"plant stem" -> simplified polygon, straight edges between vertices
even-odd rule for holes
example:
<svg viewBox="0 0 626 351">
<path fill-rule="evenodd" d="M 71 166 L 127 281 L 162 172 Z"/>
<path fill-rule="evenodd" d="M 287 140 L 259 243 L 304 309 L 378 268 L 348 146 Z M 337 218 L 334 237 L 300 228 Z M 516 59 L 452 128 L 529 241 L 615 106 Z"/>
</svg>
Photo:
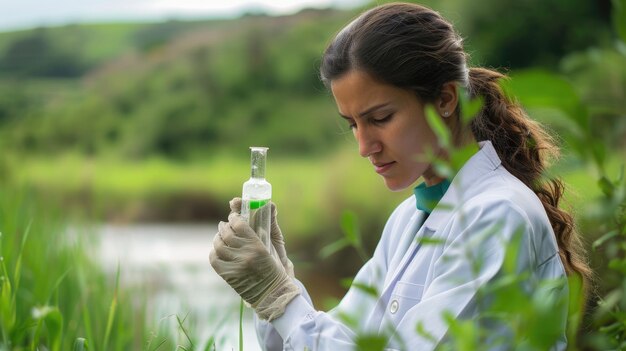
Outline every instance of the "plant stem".
<svg viewBox="0 0 626 351">
<path fill-rule="evenodd" d="M 243 319 L 244 303 L 242 298 L 240 301 L 239 321 L 239 351 L 243 351 Z"/>
</svg>

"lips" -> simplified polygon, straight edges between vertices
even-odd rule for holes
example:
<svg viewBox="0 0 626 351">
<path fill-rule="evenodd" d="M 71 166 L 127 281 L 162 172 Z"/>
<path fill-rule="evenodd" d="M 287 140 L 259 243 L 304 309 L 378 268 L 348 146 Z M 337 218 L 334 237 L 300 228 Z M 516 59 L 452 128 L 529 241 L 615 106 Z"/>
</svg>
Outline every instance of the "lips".
<svg viewBox="0 0 626 351">
<path fill-rule="evenodd" d="M 373 163 L 373 164 L 377 173 L 382 174 L 386 172 L 389 169 L 395 164 L 395 161 L 391 161 L 393 162 L 381 163 L 377 163 L 379 162 Z"/>
</svg>

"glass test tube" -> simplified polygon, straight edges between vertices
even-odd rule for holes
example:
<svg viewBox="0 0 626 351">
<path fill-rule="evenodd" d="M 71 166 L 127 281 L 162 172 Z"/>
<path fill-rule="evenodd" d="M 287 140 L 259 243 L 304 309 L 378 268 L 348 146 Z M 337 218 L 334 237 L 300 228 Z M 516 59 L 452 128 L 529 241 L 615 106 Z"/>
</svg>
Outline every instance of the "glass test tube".
<svg viewBox="0 0 626 351">
<path fill-rule="evenodd" d="M 271 255 L 275 256 L 270 234 L 271 218 L 271 206 L 270 202 L 271 198 L 272 190 L 271 184 L 265 180 L 265 170 L 267 153 L 268 147 L 250 147 L 251 151 L 251 178 L 243 184 L 241 213 L 244 218 L 247 219 L 251 227 L 259 236 Z"/>
</svg>

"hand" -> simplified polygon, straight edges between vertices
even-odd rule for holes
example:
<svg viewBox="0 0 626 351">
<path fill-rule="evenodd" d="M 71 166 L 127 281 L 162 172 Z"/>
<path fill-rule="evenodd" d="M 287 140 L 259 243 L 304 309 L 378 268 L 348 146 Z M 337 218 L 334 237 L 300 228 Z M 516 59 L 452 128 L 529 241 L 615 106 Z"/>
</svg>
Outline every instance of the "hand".
<svg viewBox="0 0 626 351">
<path fill-rule="evenodd" d="M 212 249 L 209 256 L 212 267 L 240 296 L 254 308 L 260 318 L 271 321 L 283 314 L 285 306 L 301 292 L 282 266 L 269 253 L 257 235 L 239 213 L 234 212 L 229 215 L 228 222 L 220 222 L 218 226 L 218 232 L 215 236 Z"/>
<path fill-rule="evenodd" d="M 284 237 L 277 221 L 277 209 L 275 203 L 271 202 L 271 224 L 270 235 L 272 244 L 281 263 L 290 277 L 295 277 L 294 272 L 294 266 L 287 256 L 285 246 Z M 232 199 L 229 203 L 232 213 L 240 213 L 241 211 L 242 199 L 238 197 Z"/>
</svg>

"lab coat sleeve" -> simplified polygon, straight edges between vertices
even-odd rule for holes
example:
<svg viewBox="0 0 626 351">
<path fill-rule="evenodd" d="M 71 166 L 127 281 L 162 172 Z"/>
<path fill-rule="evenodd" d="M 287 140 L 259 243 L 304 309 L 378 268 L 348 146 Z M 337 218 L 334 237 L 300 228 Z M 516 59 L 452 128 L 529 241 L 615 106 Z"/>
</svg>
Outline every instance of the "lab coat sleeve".
<svg viewBox="0 0 626 351">
<path fill-rule="evenodd" d="M 358 317 L 361 312 L 373 310 L 377 298 L 368 293 L 363 287 L 379 288 L 376 279 L 381 275 L 374 273 L 379 271 L 379 264 L 375 256 L 365 264 L 354 279 L 352 286 L 337 307 L 327 313 L 315 310 L 310 298 L 303 285 L 299 284 L 303 293 L 292 300 L 286 307 L 284 314 L 270 323 L 255 318 L 258 339 L 263 350 L 324 350 L 355 350 L 354 340 L 355 331 L 344 323 L 342 316 Z"/>
<path fill-rule="evenodd" d="M 448 324 L 443 318 L 443 313 L 448 313 L 454 318 L 471 318 L 480 310 L 481 298 L 477 294 L 478 290 L 497 276 L 503 266 L 507 245 L 516 233 L 520 233 L 522 240 L 517 261 L 517 267 L 531 267 L 527 238 L 531 237 L 533 229 L 525 213 L 511 202 L 496 199 L 482 198 L 461 209 L 446 226 L 439 231 L 440 238 L 444 242 L 442 252 L 433 264 L 433 280 L 425 287 L 420 301 L 407 311 L 396 323 L 401 341 L 408 349 L 432 350 L 443 340 L 448 330 Z M 428 336 L 415 332 L 420 324 Z M 399 300 L 400 305 L 406 301 Z"/>
<path fill-rule="evenodd" d="M 255 312 L 253 317 L 258 341 L 263 351 L 279 351 L 283 350 L 283 339 L 271 323 L 261 319 L 260 320 Z M 302 297 L 312 306 L 312 301 L 304 285 L 298 280 L 294 278 L 294 282 L 300 287 Z"/>
<path fill-rule="evenodd" d="M 367 287 L 372 287 L 373 267 L 376 265 L 371 259 L 361 270 L 353 282 L 353 285 L 337 307 L 328 313 L 316 311 L 304 286 L 299 282 L 302 293 L 292 300 L 287 306 L 283 315 L 270 323 L 258 319 L 255 314 L 255 323 L 258 339 L 262 349 L 266 351 L 283 350 L 354 350 L 353 340 L 355 332 L 343 323 L 342 316 L 350 316 L 354 318 L 361 312 L 370 310 L 375 304 L 376 298 L 370 295 L 364 290 L 354 286 Z"/>
<path fill-rule="evenodd" d="M 388 244 L 394 232 L 392 229 L 400 211 L 396 209 L 386 224 L 380 241 L 372 257 L 361 269 L 354 278 L 351 288 L 340 302 L 337 307 L 327 313 L 315 310 L 305 288 L 300 284 L 303 293 L 292 300 L 286 307 L 284 314 L 270 323 L 263 321 L 257 321 L 257 335 L 263 350 L 303 350 L 330 351 L 355 350 L 354 338 L 356 334 L 354 328 L 347 326 L 342 316 L 358 317 L 362 314 L 375 308 L 377 298 L 369 293 L 364 287 L 372 288 L 379 292 L 382 288 L 389 252 Z"/>
</svg>

